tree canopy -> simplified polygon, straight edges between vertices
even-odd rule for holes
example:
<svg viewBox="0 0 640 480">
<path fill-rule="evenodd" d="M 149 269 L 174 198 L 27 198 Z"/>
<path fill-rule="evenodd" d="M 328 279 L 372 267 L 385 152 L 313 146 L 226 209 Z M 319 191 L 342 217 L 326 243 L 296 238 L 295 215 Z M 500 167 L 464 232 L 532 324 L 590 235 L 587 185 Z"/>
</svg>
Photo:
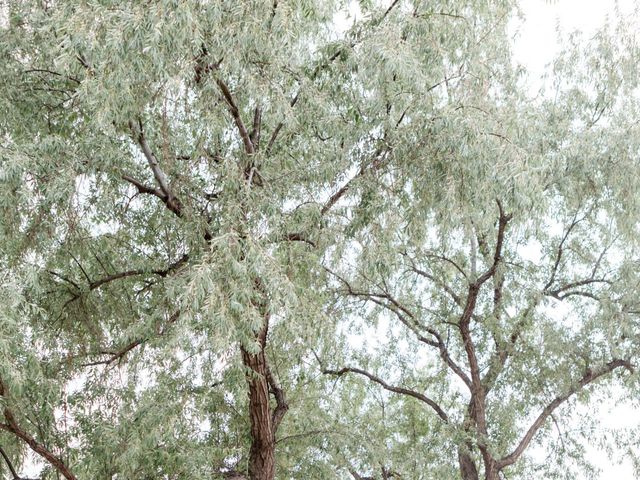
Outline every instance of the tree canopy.
<svg viewBox="0 0 640 480">
<path fill-rule="evenodd" d="M 533 95 L 526 85 L 526 69 L 513 58 L 510 23 L 518 14 L 518 3 L 507 1 L 160 0 L 144 2 L 11 0 L 0 4 L 0 246 L 0 456 L 0 475 L 18 480 L 35 464 L 40 479 L 236 479 L 430 479 L 573 478 L 596 473 L 584 448 L 598 418 L 574 415 L 577 405 L 595 405 L 607 394 L 637 402 L 640 341 L 640 235 L 638 48 L 634 25 L 622 19 L 611 20 L 592 39 L 569 35 L 541 90 Z M 639 453 L 620 431 L 605 444 L 633 456 Z M 529 453 L 536 447 L 549 456 L 542 462 Z"/>
</svg>

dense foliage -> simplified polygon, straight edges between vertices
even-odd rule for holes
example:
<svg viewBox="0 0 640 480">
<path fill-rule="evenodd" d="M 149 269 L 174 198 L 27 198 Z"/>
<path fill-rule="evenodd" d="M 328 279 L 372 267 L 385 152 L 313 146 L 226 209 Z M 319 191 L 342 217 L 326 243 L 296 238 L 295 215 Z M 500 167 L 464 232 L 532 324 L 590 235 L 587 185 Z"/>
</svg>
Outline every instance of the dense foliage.
<svg viewBox="0 0 640 480">
<path fill-rule="evenodd" d="M 619 20 L 588 41 L 572 35 L 535 98 L 525 86 L 525 70 L 512 57 L 508 25 L 517 15 L 517 5 L 507 0 L 350 2 L 320 0 L 228 1 L 13 0 L 0 4 L 0 133 L 0 398 L 0 472 L 14 480 L 34 465 L 43 479 L 418 479 L 575 478 L 593 471 L 582 447 L 597 418 L 572 416 L 573 407 L 614 391 L 620 398 L 637 399 L 640 326 L 638 255 L 640 207 L 637 44 L 632 27 Z M 550 456 L 542 463 L 527 453 L 536 444 Z M 623 452 L 627 440 L 620 434 L 608 443 Z"/>
</svg>

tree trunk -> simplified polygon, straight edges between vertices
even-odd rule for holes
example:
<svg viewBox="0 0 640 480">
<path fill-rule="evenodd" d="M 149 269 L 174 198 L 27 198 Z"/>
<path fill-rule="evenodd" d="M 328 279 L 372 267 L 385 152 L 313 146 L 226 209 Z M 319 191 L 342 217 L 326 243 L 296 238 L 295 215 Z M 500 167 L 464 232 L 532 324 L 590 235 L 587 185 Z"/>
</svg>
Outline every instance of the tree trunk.
<svg viewBox="0 0 640 480">
<path fill-rule="evenodd" d="M 499 480 L 499 471 L 496 465 L 495 461 L 492 461 L 485 465 L 486 472 L 485 470 L 485 480 Z"/>
<path fill-rule="evenodd" d="M 473 459 L 469 454 L 462 450 L 460 447 L 458 451 L 459 466 L 462 480 L 479 480 L 477 468 Z"/>
<path fill-rule="evenodd" d="M 272 419 L 272 415 L 269 403 L 269 387 L 267 377 L 267 365 L 264 348 L 266 343 L 268 324 L 266 323 L 258 334 L 258 342 L 261 350 L 256 354 L 251 354 L 243 348 L 241 350 L 243 363 L 248 370 L 249 402 L 249 411 L 252 441 L 249 454 L 248 469 L 249 480 L 273 480 L 275 473 L 275 434 Z"/>
</svg>

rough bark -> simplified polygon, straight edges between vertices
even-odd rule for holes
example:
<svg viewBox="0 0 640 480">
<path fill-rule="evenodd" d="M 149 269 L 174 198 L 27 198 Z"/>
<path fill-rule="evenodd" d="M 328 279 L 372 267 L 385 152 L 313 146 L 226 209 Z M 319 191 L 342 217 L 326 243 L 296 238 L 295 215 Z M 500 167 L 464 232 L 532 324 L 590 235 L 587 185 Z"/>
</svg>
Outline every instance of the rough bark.
<svg viewBox="0 0 640 480">
<path fill-rule="evenodd" d="M 268 368 L 264 349 L 267 335 L 268 325 L 265 323 L 257 338 L 261 350 L 256 354 L 249 353 L 245 348 L 241 349 L 243 363 L 248 370 L 249 402 L 249 411 L 252 441 L 249 454 L 248 473 L 250 480 L 273 480 L 275 473 L 275 438 L 272 420 L 272 414 L 269 403 Z"/>
<path fill-rule="evenodd" d="M 464 451 L 463 449 L 459 449 L 458 454 L 458 458 L 460 471 L 462 480 L 479 480 L 477 468 L 474 461 L 469 454 Z"/>
</svg>

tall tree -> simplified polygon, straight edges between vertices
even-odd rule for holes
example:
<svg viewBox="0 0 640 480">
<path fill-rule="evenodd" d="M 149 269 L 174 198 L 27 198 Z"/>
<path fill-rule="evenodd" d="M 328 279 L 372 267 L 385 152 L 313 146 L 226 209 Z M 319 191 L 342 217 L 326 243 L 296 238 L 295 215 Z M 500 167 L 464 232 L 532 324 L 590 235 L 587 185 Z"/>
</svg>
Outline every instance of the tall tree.
<svg viewBox="0 0 640 480">
<path fill-rule="evenodd" d="M 0 345 L 1 467 L 15 480 L 30 451 L 43 465 L 42 478 L 150 479 L 221 478 L 268 480 L 275 478 L 476 478 L 481 471 L 491 480 L 508 468 L 517 469 L 524 451 L 552 414 L 595 382 L 634 365 L 634 284 L 635 181 L 623 172 L 634 167 L 633 68 L 632 38 L 619 51 L 617 40 L 603 36 L 592 59 L 616 58 L 619 66 L 576 65 L 574 56 L 558 63 L 558 99 L 533 102 L 527 97 L 509 52 L 507 25 L 515 7 L 509 1 L 360 2 L 357 19 L 345 17 L 355 4 L 324 1 L 7 1 L 0 33 L 2 132 L 0 251 L 3 272 Z M 345 302 L 353 298 L 376 306 L 367 315 L 401 323 L 388 331 L 399 343 L 365 351 L 359 364 L 349 363 L 351 337 L 341 338 L 345 324 L 358 324 Z M 561 321 L 548 311 L 547 298 L 566 303 L 588 321 Z M 360 376 L 399 397 L 387 398 L 356 383 L 336 389 L 335 378 Z M 526 260 L 522 245 L 540 248 L 539 259 Z M 426 376 L 438 396 L 415 387 Z M 415 449 L 425 444 L 434 447 L 417 458 Z M 536 413 L 530 427 L 520 432 L 521 423 Z M 398 421 L 384 414 L 387 402 Z"/>
<path fill-rule="evenodd" d="M 598 405 L 593 399 L 610 395 L 637 403 L 639 350 L 638 285 L 638 181 L 631 173 L 638 169 L 637 82 L 638 51 L 631 27 L 622 22 L 602 31 L 589 42 L 571 38 L 549 81 L 554 90 L 527 102 L 511 59 L 497 55 L 474 71 L 473 78 L 447 85 L 447 98 L 436 108 L 415 102 L 405 118 L 404 140 L 395 150 L 389 168 L 363 181 L 361 197 L 353 199 L 343 247 L 350 255 L 327 257 L 325 266 L 337 297 L 332 316 L 338 325 L 353 325 L 341 342 L 331 341 L 318 356 L 322 371 L 330 377 L 334 408 L 361 395 L 370 400 L 340 419 L 358 417 L 356 432 L 342 463 L 354 478 L 461 478 L 465 480 L 512 478 L 579 478 L 591 469 L 589 456 L 582 449 L 597 418 L 572 416 L 577 404 Z M 536 442 L 551 456 L 542 464 L 525 455 Z M 421 40 L 408 35 L 406 48 L 420 49 Z M 428 112 L 428 122 L 413 120 L 414 112 Z M 558 444 L 547 434 L 552 428 L 560 430 Z"/>
</svg>

